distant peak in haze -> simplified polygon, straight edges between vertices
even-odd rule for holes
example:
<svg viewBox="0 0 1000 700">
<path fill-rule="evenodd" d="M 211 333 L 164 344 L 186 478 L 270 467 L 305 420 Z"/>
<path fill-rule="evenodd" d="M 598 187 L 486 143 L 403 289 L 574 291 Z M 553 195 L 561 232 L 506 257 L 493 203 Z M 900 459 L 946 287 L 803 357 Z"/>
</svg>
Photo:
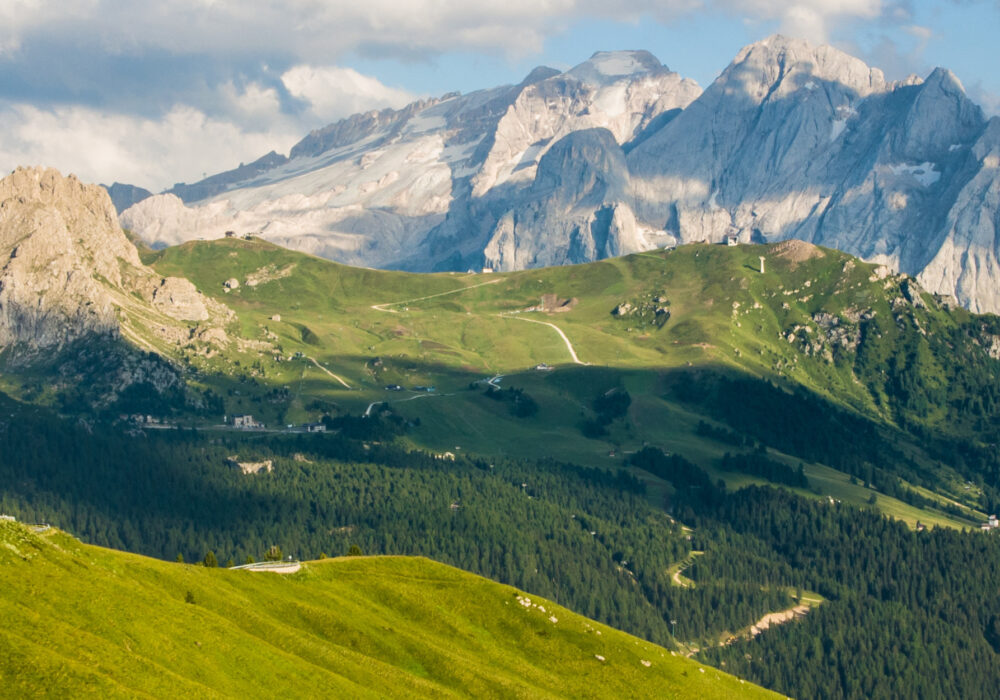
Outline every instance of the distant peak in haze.
<svg viewBox="0 0 1000 700">
<path fill-rule="evenodd" d="M 590 59 L 569 70 L 566 74 L 587 83 L 601 84 L 647 73 L 664 72 L 668 70 L 654 55 L 647 51 L 641 50 L 630 50 L 626 51 L 600 51 L 593 54 Z"/>
</svg>

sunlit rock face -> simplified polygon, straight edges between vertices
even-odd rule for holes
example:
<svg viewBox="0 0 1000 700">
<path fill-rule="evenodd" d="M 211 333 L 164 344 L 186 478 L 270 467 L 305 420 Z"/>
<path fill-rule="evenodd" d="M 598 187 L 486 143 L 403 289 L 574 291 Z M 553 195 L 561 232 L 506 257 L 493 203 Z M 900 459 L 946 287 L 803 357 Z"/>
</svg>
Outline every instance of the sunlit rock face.
<svg viewBox="0 0 1000 700">
<path fill-rule="evenodd" d="M 518 85 L 417 102 L 405 108 L 357 115 L 310 134 L 285 158 L 272 153 L 257 162 L 142 201 L 122 214 L 122 223 L 153 244 L 253 233 L 287 246 L 351 264 L 415 270 L 512 269 L 579 262 L 691 241 L 720 241 L 729 234 L 745 242 L 796 238 L 838 248 L 916 276 L 930 291 L 953 295 L 974 311 L 1000 311 L 998 184 L 1000 120 L 987 121 L 951 72 L 938 68 L 926 78 L 887 82 L 881 72 L 836 49 L 776 36 L 746 47 L 705 92 L 643 51 L 599 53 L 566 73 L 539 67 Z"/>
<path fill-rule="evenodd" d="M 659 224 L 682 241 L 719 240 L 728 233 L 746 241 L 797 238 L 847 251 L 917 276 L 932 291 L 953 295 L 973 310 L 1000 310 L 1000 278 L 995 277 L 997 241 L 996 170 L 988 168 L 997 129 L 967 97 L 954 74 L 939 68 L 926 78 L 887 83 L 880 72 L 831 47 L 814 47 L 800 41 L 774 37 L 744 49 L 713 85 L 672 122 L 634 150 L 628 159 L 635 195 L 635 212 L 648 225 Z"/>
<path fill-rule="evenodd" d="M 136 383 L 160 392 L 181 390 L 182 383 L 175 367 L 154 354 L 167 345 L 178 347 L 186 343 L 225 344 L 224 327 L 233 318 L 230 309 L 204 296 L 186 279 L 162 276 L 143 264 L 136 249 L 119 226 L 117 212 L 106 189 L 42 167 L 19 168 L 0 181 L 0 371 L 36 366 L 47 367 L 46 386 L 56 390 L 70 388 L 74 395 L 85 393 L 88 399 L 104 406 L 114 401 L 121 391 Z"/>
</svg>

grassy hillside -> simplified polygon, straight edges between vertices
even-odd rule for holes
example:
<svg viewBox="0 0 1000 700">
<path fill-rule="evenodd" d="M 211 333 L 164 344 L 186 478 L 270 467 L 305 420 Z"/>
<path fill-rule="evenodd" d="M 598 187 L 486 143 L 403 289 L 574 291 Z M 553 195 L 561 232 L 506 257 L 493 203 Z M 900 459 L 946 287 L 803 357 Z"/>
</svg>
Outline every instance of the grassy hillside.
<svg viewBox="0 0 1000 700">
<path fill-rule="evenodd" d="M 999 363 L 985 349 L 1000 330 L 994 317 L 977 317 L 947 306 L 911 282 L 839 252 L 796 242 L 765 246 L 688 246 L 583 265 L 500 274 L 412 274 L 351 268 L 276 247 L 263 241 L 226 240 L 190 243 L 158 253 L 152 263 L 163 274 L 182 275 L 238 313 L 227 351 L 179 350 L 179 356 L 198 371 L 192 382 L 221 396 L 227 413 L 249 412 L 275 427 L 320 419 L 323 414 L 360 413 L 383 400 L 413 424 L 405 439 L 424 449 L 531 457 L 553 454 L 582 464 L 618 468 L 624 456 L 649 443 L 683 454 L 734 486 L 765 481 L 758 476 L 720 472 L 720 459 L 734 446 L 697 432 L 699 422 L 719 420 L 719 407 L 678 399 L 675 385 L 695 372 L 752 378 L 809 395 L 828 412 L 863 416 L 899 454 L 873 457 L 870 464 L 832 464 L 826 455 L 788 448 L 756 434 L 794 469 L 801 463 L 814 492 L 856 504 L 869 503 L 874 485 L 881 508 L 908 521 L 969 526 L 997 503 L 1000 472 L 985 480 L 991 492 L 981 490 L 986 462 L 1000 420 Z M 632 398 L 626 415 L 600 431 L 580 430 L 593 416 L 595 397 L 619 388 Z M 484 400 L 485 379 L 499 375 L 496 385 L 521 389 L 538 408 L 531 416 L 516 416 L 506 402 Z M 828 427 L 816 424 L 801 429 L 826 434 Z M 893 477 L 868 475 L 871 464 Z M 540 362 L 554 367 L 549 372 L 534 369 Z M 412 391 L 417 386 L 434 386 L 434 392 Z"/>
<path fill-rule="evenodd" d="M 103 697 L 269 697 L 274 695 L 344 697 L 770 697 L 762 689 L 575 614 L 551 602 L 426 559 L 397 557 L 347 558 L 307 562 L 299 573 L 286 576 L 168 563 L 82 544 L 63 532 L 0 521 L 0 615 L 5 621 L 0 630 L 0 680 L 4 695 L 33 698 L 96 695 Z"/>
</svg>

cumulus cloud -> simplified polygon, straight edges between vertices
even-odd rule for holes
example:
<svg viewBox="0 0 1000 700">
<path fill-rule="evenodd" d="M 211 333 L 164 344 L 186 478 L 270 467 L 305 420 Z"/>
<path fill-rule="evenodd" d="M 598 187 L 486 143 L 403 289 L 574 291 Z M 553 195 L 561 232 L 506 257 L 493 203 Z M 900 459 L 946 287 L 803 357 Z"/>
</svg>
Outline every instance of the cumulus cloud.
<svg viewBox="0 0 1000 700">
<path fill-rule="evenodd" d="M 282 107 L 280 97 L 276 89 L 252 82 L 242 88 L 238 88 L 232 80 L 222 84 L 218 90 L 226 112 L 236 118 L 247 128 L 262 128 L 282 119 Z"/>
<path fill-rule="evenodd" d="M 239 123 L 211 118 L 201 111 L 189 106 L 177 106 L 160 119 L 150 119 L 74 106 L 43 109 L 24 104 L 14 104 L 0 109 L 0 160 L 9 170 L 18 165 L 52 165 L 66 173 L 73 172 L 85 181 L 109 183 L 114 180 L 137 184 L 155 190 L 167 188 L 178 180 L 194 181 L 225 167 L 234 167 L 241 161 L 250 161 L 275 148 L 286 150 L 302 135 L 297 129 L 284 131 L 278 129 L 252 130 Z"/>
<path fill-rule="evenodd" d="M 372 77 L 364 75 L 352 69 L 334 66 L 318 67 L 307 65 L 298 65 L 284 72 L 280 79 L 290 95 L 308 104 L 311 112 L 319 119 L 325 121 L 355 113 L 383 107 L 400 107 L 413 101 L 416 97 L 408 91 L 389 87 Z"/>
<path fill-rule="evenodd" d="M 369 0 L 355 3 L 325 0 L 176 0 L 158 3 L 139 3 L 122 0 L 63 0 L 57 10 L 41 0 L 0 0 L 0 23 L 12 43 L 27 41 L 34 35 L 63 36 L 77 43 L 91 42 L 106 51 L 127 54 L 152 49 L 175 54 L 278 54 L 295 57 L 293 62 L 319 65 L 336 64 L 350 51 L 367 55 L 432 56 L 444 51 L 487 51 L 521 57 L 539 51 L 547 38 L 585 18 L 606 18 L 618 22 L 633 22 L 649 16 L 663 23 L 700 10 L 714 10 L 740 16 L 750 21 L 777 21 L 782 30 L 806 38 L 826 40 L 831 24 L 843 18 L 872 18 L 901 5 L 883 5 L 882 0 L 591 0 Z M 1 20 L 16 17 L 20 19 L 6 23 Z"/>
<path fill-rule="evenodd" d="M 333 66 L 298 65 L 280 74 L 280 86 L 306 107 L 299 111 L 284 109 L 278 88 L 251 81 L 240 86 L 233 80 L 218 85 L 212 113 L 190 105 L 178 104 L 159 116 L 141 116 L 78 105 L 34 106 L 24 102 L 0 104 L 0 167 L 11 169 L 18 165 L 40 164 L 54 166 L 92 182 L 124 181 L 160 191 L 179 181 L 193 182 L 209 174 L 255 159 L 271 150 L 286 152 L 310 129 L 357 112 L 404 105 L 416 98 L 413 94 L 384 84 L 352 69 Z"/>
<path fill-rule="evenodd" d="M 91 16 L 94 3 L 89 0 L 62 0 L 58 3 L 50 3 L 43 0 L 0 0 L 0 55 L 15 51 L 20 48 L 21 38 L 24 33 L 42 27 L 54 21 L 79 20 Z"/>
<path fill-rule="evenodd" d="M 778 0 L 716 0 L 716 6 L 727 11 L 744 17 L 751 22 L 777 22 L 781 33 L 819 43 L 829 41 L 833 29 L 841 22 L 853 20 L 879 18 L 887 9 L 880 0 L 800 0 L 789 2 Z"/>
<path fill-rule="evenodd" d="M 446 46 L 452 49 L 494 49 L 507 52 L 537 51 L 546 35 L 581 12 L 592 14 L 598 7 L 601 14 L 629 11 L 626 2 L 595 3 L 591 0 L 507 0 L 502 3 L 480 0 L 367 0 L 363 3 L 331 2 L 327 0 L 173 0 L 168 3 L 137 3 L 120 0 L 70 0 L 72 23 L 40 0 L 0 0 L 0 20 L 7 19 L 4 31 L 8 44 L 17 45 L 36 31 L 63 32 L 79 41 L 91 40 L 111 51 L 130 53 L 144 47 L 179 53 L 279 52 L 292 54 L 311 63 L 330 63 L 347 52 L 373 47 L 384 50 L 436 53 Z"/>
<path fill-rule="evenodd" d="M 448 51 L 519 58 L 539 52 L 546 40 L 585 19 L 604 18 L 612 22 L 669 21 L 697 12 L 725 14 L 814 41 L 828 41 L 842 25 L 872 20 L 907 31 L 914 41 L 927 42 L 927 30 L 914 24 L 908 0 L 503 0 L 367 0 L 358 3 L 328 0 L 168 0 L 154 4 L 121 0 L 0 0 L 0 101 L 0 165 L 0 169 L 23 163 L 51 164 L 93 180 L 119 179 L 156 189 L 226 168 L 274 149 L 283 151 L 309 130 L 355 112 L 406 104 L 415 96 L 344 66 L 349 57 L 427 59 Z"/>
</svg>

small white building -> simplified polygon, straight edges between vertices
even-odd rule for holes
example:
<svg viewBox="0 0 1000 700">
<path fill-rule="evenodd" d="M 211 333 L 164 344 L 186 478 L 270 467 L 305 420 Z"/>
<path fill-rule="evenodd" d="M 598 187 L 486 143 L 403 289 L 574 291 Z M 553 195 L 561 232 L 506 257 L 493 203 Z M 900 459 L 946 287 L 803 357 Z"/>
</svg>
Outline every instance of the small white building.
<svg viewBox="0 0 1000 700">
<path fill-rule="evenodd" d="M 723 241 L 726 246 L 731 247 L 737 246 L 739 242 L 737 235 L 733 234 L 725 235 Z"/>
</svg>

